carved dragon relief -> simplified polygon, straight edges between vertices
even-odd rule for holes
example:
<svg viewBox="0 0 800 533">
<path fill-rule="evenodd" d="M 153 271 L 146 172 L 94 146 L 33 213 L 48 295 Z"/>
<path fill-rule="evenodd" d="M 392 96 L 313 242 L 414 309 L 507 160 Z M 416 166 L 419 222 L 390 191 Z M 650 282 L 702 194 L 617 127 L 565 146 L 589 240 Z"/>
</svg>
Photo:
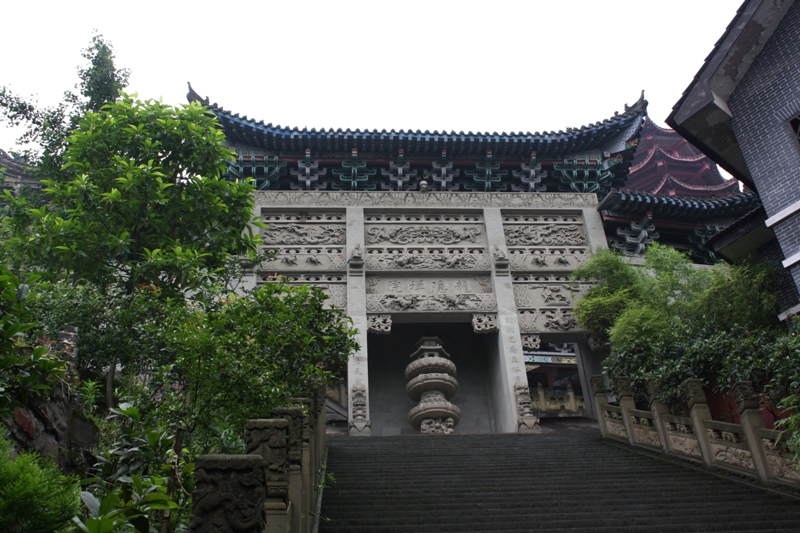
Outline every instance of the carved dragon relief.
<svg viewBox="0 0 800 533">
<path fill-rule="evenodd" d="M 550 331 L 561 332 L 572 331 L 580 329 L 572 309 L 564 308 L 557 308 L 555 309 L 537 309 L 520 311 L 518 315 L 520 331 L 524 333 L 537 333 Z"/>
<path fill-rule="evenodd" d="M 400 245 L 429 243 L 433 244 L 448 245 L 466 242 L 474 243 L 479 242 L 481 231 L 475 227 L 422 226 L 414 225 L 412 226 L 388 227 L 374 227 L 367 230 L 366 242 L 372 244 L 387 242 Z"/>
<path fill-rule="evenodd" d="M 285 225 L 272 225 L 261 233 L 262 241 L 267 245 L 290 245 L 313 244 L 345 244 L 345 226 L 340 224 L 334 225 L 317 225 L 287 224 Z"/>
<path fill-rule="evenodd" d="M 484 254 L 454 253 L 429 253 L 421 254 L 403 253 L 401 254 L 369 254 L 366 258 L 366 267 L 371 270 L 424 270 L 428 269 L 433 270 L 451 269 L 456 270 L 489 270 L 489 258 Z"/>
<path fill-rule="evenodd" d="M 470 294 L 397 294 L 367 295 L 367 311 L 372 312 L 435 311 L 496 311 L 496 300 L 493 294 L 474 293 Z"/>
<path fill-rule="evenodd" d="M 542 224 L 532 225 L 506 225 L 504 229 L 507 245 L 512 246 L 558 246 L 583 245 L 587 242 L 579 224 Z"/>
</svg>

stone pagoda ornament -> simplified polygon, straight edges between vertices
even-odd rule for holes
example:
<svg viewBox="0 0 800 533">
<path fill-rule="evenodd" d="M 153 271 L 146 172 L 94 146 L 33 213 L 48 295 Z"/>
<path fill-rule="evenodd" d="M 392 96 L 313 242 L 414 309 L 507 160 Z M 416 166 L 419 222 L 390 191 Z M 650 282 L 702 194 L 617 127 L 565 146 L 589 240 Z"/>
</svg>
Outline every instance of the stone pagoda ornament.
<svg viewBox="0 0 800 533">
<path fill-rule="evenodd" d="M 409 411 L 408 419 L 412 426 L 424 434 L 451 434 L 460 419 L 460 409 L 448 401 L 457 393 L 456 367 L 443 347 L 439 337 L 423 337 L 416 344 L 417 350 L 411 354 L 412 362 L 404 369 L 407 382 L 406 391 L 410 398 L 419 404 Z"/>
</svg>

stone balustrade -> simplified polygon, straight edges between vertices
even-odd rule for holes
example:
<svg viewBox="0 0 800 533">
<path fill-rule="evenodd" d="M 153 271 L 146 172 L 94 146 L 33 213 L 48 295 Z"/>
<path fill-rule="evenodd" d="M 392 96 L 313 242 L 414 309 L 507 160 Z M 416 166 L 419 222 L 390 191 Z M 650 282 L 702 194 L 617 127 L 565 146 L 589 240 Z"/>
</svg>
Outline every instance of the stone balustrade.
<svg viewBox="0 0 800 533">
<path fill-rule="evenodd" d="M 629 380 L 622 378 L 615 382 L 617 405 L 612 404 L 609 400 L 602 376 L 593 376 L 591 380 L 595 406 L 599 415 L 599 427 L 603 437 L 661 453 L 766 485 L 788 488 L 793 491 L 800 489 L 800 473 L 792 455 L 780 439 L 781 432 L 767 429 L 751 384 L 747 382 L 739 382 L 734 386 L 733 395 L 736 400 L 740 424 L 712 420 L 700 380 L 687 380 L 684 396 L 688 399 L 689 417 L 670 414 L 668 406 L 658 399 L 658 387 L 650 386 L 650 410 L 635 409 Z"/>
<path fill-rule="evenodd" d="M 245 424 L 247 455 L 206 455 L 198 458 L 196 469 L 197 480 L 189 531 L 196 533 L 225 530 L 235 533 L 305 533 L 315 530 L 324 473 L 325 429 L 325 393 L 321 390 L 312 399 L 296 398 L 288 400 L 290 405 L 273 409 L 271 419 L 251 420 Z M 222 520 L 226 522 L 227 529 L 216 529 Z"/>
</svg>

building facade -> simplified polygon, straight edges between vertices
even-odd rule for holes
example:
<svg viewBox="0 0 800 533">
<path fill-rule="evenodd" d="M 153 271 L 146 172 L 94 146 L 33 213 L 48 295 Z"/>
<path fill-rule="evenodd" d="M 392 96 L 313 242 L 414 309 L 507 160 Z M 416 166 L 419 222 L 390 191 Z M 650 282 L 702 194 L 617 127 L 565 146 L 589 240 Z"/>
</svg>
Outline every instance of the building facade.
<svg viewBox="0 0 800 533">
<path fill-rule="evenodd" d="M 718 250 L 730 249 L 731 255 L 760 257 L 779 261 L 795 286 L 783 292 L 784 317 L 800 310 L 797 304 L 797 289 L 800 285 L 800 189 L 797 185 L 800 165 L 800 3 L 790 0 L 746 0 L 668 118 L 666 122 L 711 158 L 758 193 L 763 204 L 763 213 L 755 213 L 739 223 L 730 236 L 718 239 Z"/>
<path fill-rule="evenodd" d="M 382 435 L 408 433 L 492 433 L 536 430 L 537 416 L 546 411 L 593 415 L 590 402 L 580 403 L 580 391 L 589 390 L 588 377 L 600 370 L 600 359 L 592 351 L 573 314 L 574 299 L 586 288 L 570 279 L 570 273 L 606 244 L 596 198 L 624 184 L 646 110 L 644 98 L 604 122 L 560 132 L 507 134 L 303 130 L 277 127 L 235 115 L 190 90 L 189 99 L 210 105 L 238 157 L 228 170 L 230 178 L 253 177 L 257 185 L 256 200 L 259 217 L 269 226 L 260 233 L 265 246 L 279 253 L 255 274 L 256 285 L 279 279 L 315 285 L 328 293 L 330 305 L 344 310 L 357 330 L 360 349 L 347 363 L 346 404 L 349 432 L 353 435 Z M 541 389 L 542 371 L 540 362 L 569 363 L 571 371 L 549 373 L 550 382 L 577 370 L 578 378 L 561 398 L 549 398 Z M 575 342 L 576 349 L 560 358 L 556 347 Z"/>
</svg>

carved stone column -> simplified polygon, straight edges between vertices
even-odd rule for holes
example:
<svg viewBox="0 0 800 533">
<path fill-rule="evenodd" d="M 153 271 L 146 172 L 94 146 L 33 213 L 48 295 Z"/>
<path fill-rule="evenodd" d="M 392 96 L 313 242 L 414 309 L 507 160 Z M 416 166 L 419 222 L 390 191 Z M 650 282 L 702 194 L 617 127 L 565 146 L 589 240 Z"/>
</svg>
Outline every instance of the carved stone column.
<svg viewBox="0 0 800 533">
<path fill-rule="evenodd" d="M 405 376 L 407 381 L 406 390 L 411 399 L 420 403 L 409 411 L 408 419 L 412 426 L 424 434 L 451 434 L 460 419 L 460 409 L 448 401 L 457 393 L 456 368 L 437 337 L 423 337 L 417 344 L 417 350 L 411 355 L 412 361 L 405 369 Z"/>
<path fill-rule="evenodd" d="M 635 403 L 632 392 L 630 379 L 627 377 L 617 377 L 614 381 L 617 399 L 618 400 L 629 443 L 632 445 L 636 444 L 633 425 L 630 411 L 635 408 Z"/>
<path fill-rule="evenodd" d="M 701 451 L 704 462 L 709 466 L 714 465 L 714 459 L 710 441 L 705 426 L 705 421 L 713 419 L 712 418 L 703 387 L 702 379 L 688 379 L 684 384 L 684 392 L 687 400 L 691 418 Z"/>
<path fill-rule="evenodd" d="M 771 472 L 767 457 L 761 444 L 761 438 L 757 431 L 766 427 L 760 408 L 760 403 L 758 397 L 755 393 L 752 383 L 748 381 L 740 381 L 734 384 L 733 392 L 740 418 L 740 422 L 753 460 L 753 464 L 760 479 L 765 482 L 770 480 Z"/>
<path fill-rule="evenodd" d="M 360 347 L 358 351 L 351 355 L 348 361 L 348 375 L 349 435 L 354 436 L 370 436 L 368 360 L 367 346 L 368 342 L 367 335 L 369 324 L 366 309 L 366 285 L 363 252 L 365 248 L 364 239 L 364 209 L 359 207 L 348 207 L 346 211 L 346 229 L 348 268 L 347 284 L 348 314 L 353 321 L 354 328 L 357 330 L 356 339 Z"/>
<path fill-rule="evenodd" d="M 265 524 L 264 505 L 267 491 L 264 477 L 263 458 L 259 455 L 204 455 L 197 458 L 195 470 L 195 488 L 193 492 L 193 504 L 189 528 L 192 533 L 215 533 L 219 531 L 228 531 L 238 533 L 263 533 Z"/>
<path fill-rule="evenodd" d="M 604 416 L 604 408 L 608 403 L 608 398 L 606 386 L 602 375 L 592 375 L 590 379 L 590 385 L 593 398 L 593 403 L 596 413 L 601 434 L 605 438 L 608 434 L 608 430 Z"/>
<path fill-rule="evenodd" d="M 290 529 L 290 507 L 288 497 L 289 475 L 288 440 L 289 422 L 285 419 L 267 419 L 265 420 L 251 420 L 245 423 L 246 438 L 245 440 L 247 454 L 256 454 L 262 457 L 265 470 L 267 494 L 264 506 L 267 524 L 266 533 L 287 533 Z"/>
<path fill-rule="evenodd" d="M 497 351 L 489 357 L 492 402 L 495 410 L 495 430 L 499 432 L 517 432 L 519 428 L 519 416 L 517 398 L 515 388 L 518 382 L 526 385 L 527 381 L 517 311 L 511 277 L 507 265 L 507 251 L 501 210 L 497 208 L 484 208 L 484 217 L 488 239 L 496 245 L 492 248 L 493 259 L 492 281 L 497 303 L 498 318 Z"/>
<path fill-rule="evenodd" d="M 304 531 L 303 527 L 307 524 L 308 517 L 304 514 L 303 505 L 306 488 L 303 483 L 303 473 L 302 469 L 303 457 L 303 444 L 302 440 L 304 422 L 303 407 L 277 407 L 272 410 L 273 417 L 288 420 L 288 446 L 289 470 L 288 497 L 291 503 L 291 531 Z"/>
<path fill-rule="evenodd" d="M 660 400 L 661 390 L 659 383 L 652 380 L 647 383 L 648 398 L 650 409 L 653 415 L 654 424 L 659 435 L 662 446 L 665 453 L 671 453 L 670 443 L 666 430 L 665 424 L 663 419 L 664 415 L 670 414 L 669 406 Z"/>
</svg>

